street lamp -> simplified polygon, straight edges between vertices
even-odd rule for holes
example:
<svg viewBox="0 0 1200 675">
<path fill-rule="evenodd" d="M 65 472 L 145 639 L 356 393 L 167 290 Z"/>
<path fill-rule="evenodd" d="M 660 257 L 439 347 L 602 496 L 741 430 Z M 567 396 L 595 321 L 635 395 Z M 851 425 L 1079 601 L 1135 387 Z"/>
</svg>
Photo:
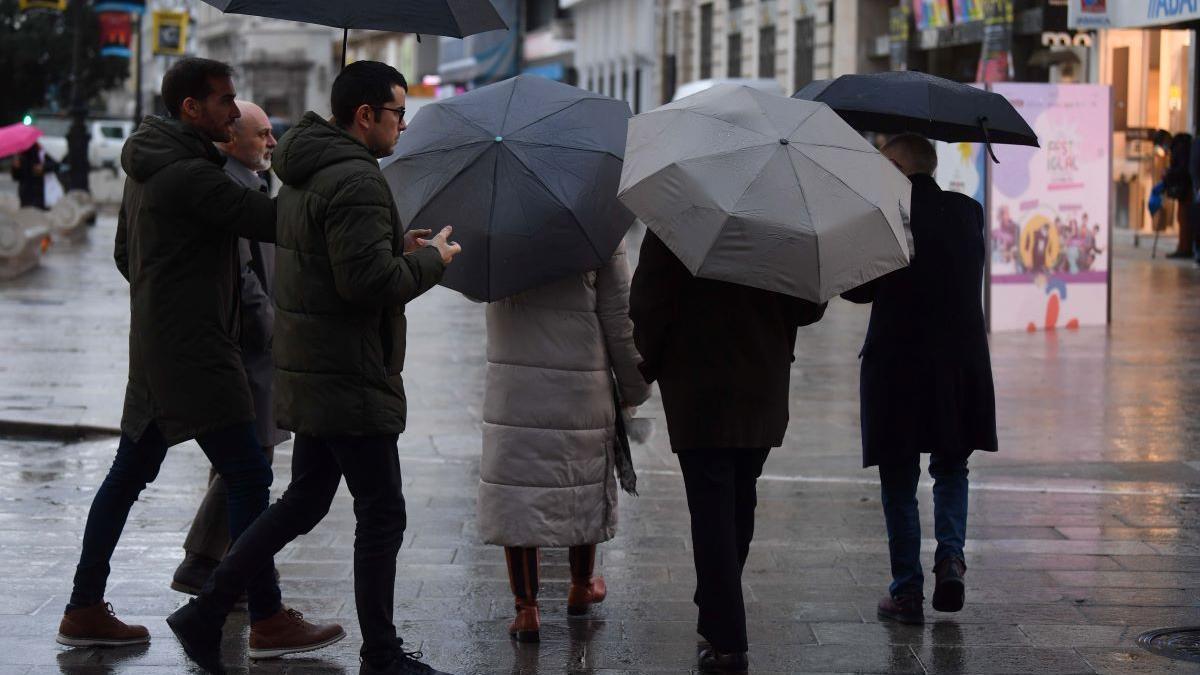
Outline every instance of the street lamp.
<svg viewBox="0 0 1200 675">
<path fill-rule="evenodd" d="M 90 191 L 89 184 L 88 144 L 89 136 L 86 125 L 87 105 L 81 83 L 80 65 L 87 0 L 70 0 L 71 19 L 74 32 L 72 50 L 70 110 L 72 121 L 67 137 L 68 146 L 67 159 L 69 165 L 68 180 L 68 191 L 77 190 Z"/>
</svg>

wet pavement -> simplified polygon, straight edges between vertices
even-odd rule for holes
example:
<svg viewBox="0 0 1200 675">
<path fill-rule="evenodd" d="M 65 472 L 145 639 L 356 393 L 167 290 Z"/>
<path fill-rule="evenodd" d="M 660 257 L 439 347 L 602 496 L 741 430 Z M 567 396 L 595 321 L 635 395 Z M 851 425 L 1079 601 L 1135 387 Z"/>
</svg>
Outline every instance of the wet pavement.
<svg viewBox="0 0 1200 675">
<path fill-rule="evenodd" d="M 1002 452 L 974 458 L 968 546 L 968 606 L 957 615 L 928 611 L 925 626 L 880 624 L 873 610 L 888 581 L 886 543 L 875 472 L 859 469 L 856 356 L 868 310 L 837 301 L 821 323 L 801 331 L 792 385 L 792 423 L 784 446 L 772 452 L 760 490 L 757 535 L 745 573 L 753 672 L 1029 673 L 1197 673 L 1198 664 L 1167 660 L 1136 647 L 1137 635 L 1155 627 L 1200 624 L 1200 386 L 1200 271 L 1189 264 L 1149 260 L 1148 250 L 1122 245 L 1116 257 L 1115 323 L 1112 328 L 992 336 Z M 474 527 L 484 355 L 483 308 L 440 288 L 411 306 L 407 380 L 412 424 L 400 443 L 410 517 L 396 591 L 396 616 L 405 641 L 442 669 L 466 673 L 688 672 L 694 651 L 693 573 L 684 490 L 661 420 L 649 445 L 635 447 L 641 497 L 622 499 L 618 537 L 600 547 L 599 569 L 608 580 L 610 598 L 584 619 L 566 617 L 566 551 L 545 552 L 542 644 L 515 646 L 504 632 L 512 609 L 501 550 L 480 544 Z M 123 618 L 149 625 L 154 641 L 140 649 L 68 650 L 52 642 L 76 558 L 86 510 L 116 447 L 111 436 L 49 441 L 46 434 L 113 428 L 119 415 L 125 370 L 127 288 L 110 263 L 113 219 L 104 217 L 85 245 L 52 248 L 40 269 L 0 289 L 0 428 L 38 433 L 0 440 L 0 673 L 179 673 L 187 666 L 163 619 L 185 598 L 167 589 L 193 509 L 200 500 L 208 467 L 194 443 L 172 449 L 158 479 L 135 507 L 114 561 L 108 597 Z M 225 661 L 244 672 L 356 672 L 358 641 L 351 582 L 353 517 L 344 488 L 327 520 L 278 556 L 286 602 L 316 619 L 343 621 L 351 637 L 312 656 L 249 664 L 245 655 L 245 615 L 231 617 Z M 287 485 L 290 446 L 277 450 L 275 493 Z M 931 533 L 931 497 L 926 484 L 921 493 L 922 518 Z M 643 414 L 662 417 L 654 399 Z M 932 564 L 932 540 L 923 557 Z"/>
</svg>

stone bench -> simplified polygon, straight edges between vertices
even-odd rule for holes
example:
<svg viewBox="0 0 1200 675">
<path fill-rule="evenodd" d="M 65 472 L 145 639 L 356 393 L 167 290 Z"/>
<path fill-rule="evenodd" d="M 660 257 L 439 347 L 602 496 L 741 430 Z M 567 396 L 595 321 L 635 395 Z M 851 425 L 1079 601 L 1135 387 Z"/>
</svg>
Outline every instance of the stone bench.
<svg viewBox="0 0 1200 675">
<path fill-rule="evenodd" d="M 47 212 L 30 208 L 13 210 L 0 206 L 0 280 L 14 278 L 36 267 L 44 250 L 51 232 L 51 222 Z"/>
</svg>

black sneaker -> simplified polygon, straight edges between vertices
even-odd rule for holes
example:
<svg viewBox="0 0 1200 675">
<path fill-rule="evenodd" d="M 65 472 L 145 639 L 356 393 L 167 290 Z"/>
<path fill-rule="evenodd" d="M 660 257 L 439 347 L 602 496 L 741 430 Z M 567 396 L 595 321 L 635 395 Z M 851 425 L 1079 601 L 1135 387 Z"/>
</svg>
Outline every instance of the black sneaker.
<svg viewBox="0 0 1200 675">
<path fill-rule="evenodd" d="M 908 624 L 924 624 L 923 605 L 923 597 L 919 595 L 903 595 L 893 597 L 888 595 L 877 604 L 877 618 Z"/>
<path fill-rule="evenodd" d="M 966 568 L 965 562 L 958 558 L 947 558 L 936 564 L 934 570 L 936 581 L 935 589 L 932 600 L 932 605 L 935 610 L 943 612 L 957 612 L 963 608 L 965 597 L 965 586 L 964 579 Z"/>
<path fill-rule="evenodd" d="M 165 620 L 180 642 L 187 656 L 208 673 L 221 675 L 225 672 L 220 660 L 221 630 L 221 623 L 213 620 L 204 615 L 194 599 L 174 612 Z"/>
<path fill-rule="evenodd" d="M 363 659 L 360 666 L 359 675 L 449 675 L 451 674 L 436 669 L 429 665 L 421 662 L 423 655 L 421 651 L 407 652 L 397 649 L 390 660 L 382 663 L 376 663 Z"/>
<path fill-rule="evenodd" d="M 697 667 L 700 672 L 709 673 L 730 673 L 736 675 L 742 675 L 748 673 L 748 653 L 742 652 L 722 653 L 710 647 L 700 652 L 697 658 Z"/>
</svg>

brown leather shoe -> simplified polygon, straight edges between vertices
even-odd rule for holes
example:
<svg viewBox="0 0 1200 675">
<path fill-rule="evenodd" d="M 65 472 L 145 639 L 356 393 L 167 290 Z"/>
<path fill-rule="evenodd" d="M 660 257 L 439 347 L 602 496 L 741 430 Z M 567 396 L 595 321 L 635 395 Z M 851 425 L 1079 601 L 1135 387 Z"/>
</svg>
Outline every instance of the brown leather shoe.
<svg viewBox="0 0 1200 675">
<path fill-rule="evenodd" d="M 710 646 L 699 653 L 697 659 L 697 669 L 703 673 L 728 673 L 736 675 L 743 675 L 749 672 L 748 654 L 744 652 L 721 653 Z"/>
<path fill-rule="evenodd" d="M 141 625 L 127 625 L 117 618 L 110 603 L 102 602 L 89 607 L 79 608 L 66 611 L 61 621 L 56 640 L 59 644 L 72 647 L 95 647 L 124 646 L 149 643 L 150 637 L 148 630 Z"/>
<path fill-rule="evenodd" d="M 606 597 L 606 585 L 602 575 L 589 579 L 587 583 L 577 583 L 573 581 L 569 590 L 567 602 L 568 615 L 581 615 L 587 613 L 591 604 L 603 602 Z"/>
<path fill-rule="evenodd" d="M 521 643 L 536 643 L 540 641 L 540 621 L 538 605 L 536 600 L 526 600 L 518 598 L 516 602 L 516 617 L 509 627 L 510 637 Z"/>
<path fill-rule="evenodd" d="M 923 606 L 923 597 L 919 595 L 909 595 L 893 597 L 889 596 L 884 598 L 878 603 L 877 612 L 877 618 L 891 620 L 907 624 L 920 624 L 924 623 Z"/>
<path fill-rule="evenodd" d="M 248 654 L 251 659 L 266 659 L 277 658 L 289 654 L 313 651 L 333 644 L 344 638 L 346 634 L 341 625 L 335 624 L 314 624 L 303 619 L 302 613 L 293 609 L 283 608 L 273 616 L 251 623 Z"/>
<path fill-rule="evenodd" d="M 942 612 L 956 612 L 962 609 L 965 599 L 965 583 L 964 578 L 966 570 L 965 562 L 959 558 L 946 558 L 936 565 L 934 569 L 936 583 L 932 601 L 932 605 L 935 610 Z"/>
</svg>

